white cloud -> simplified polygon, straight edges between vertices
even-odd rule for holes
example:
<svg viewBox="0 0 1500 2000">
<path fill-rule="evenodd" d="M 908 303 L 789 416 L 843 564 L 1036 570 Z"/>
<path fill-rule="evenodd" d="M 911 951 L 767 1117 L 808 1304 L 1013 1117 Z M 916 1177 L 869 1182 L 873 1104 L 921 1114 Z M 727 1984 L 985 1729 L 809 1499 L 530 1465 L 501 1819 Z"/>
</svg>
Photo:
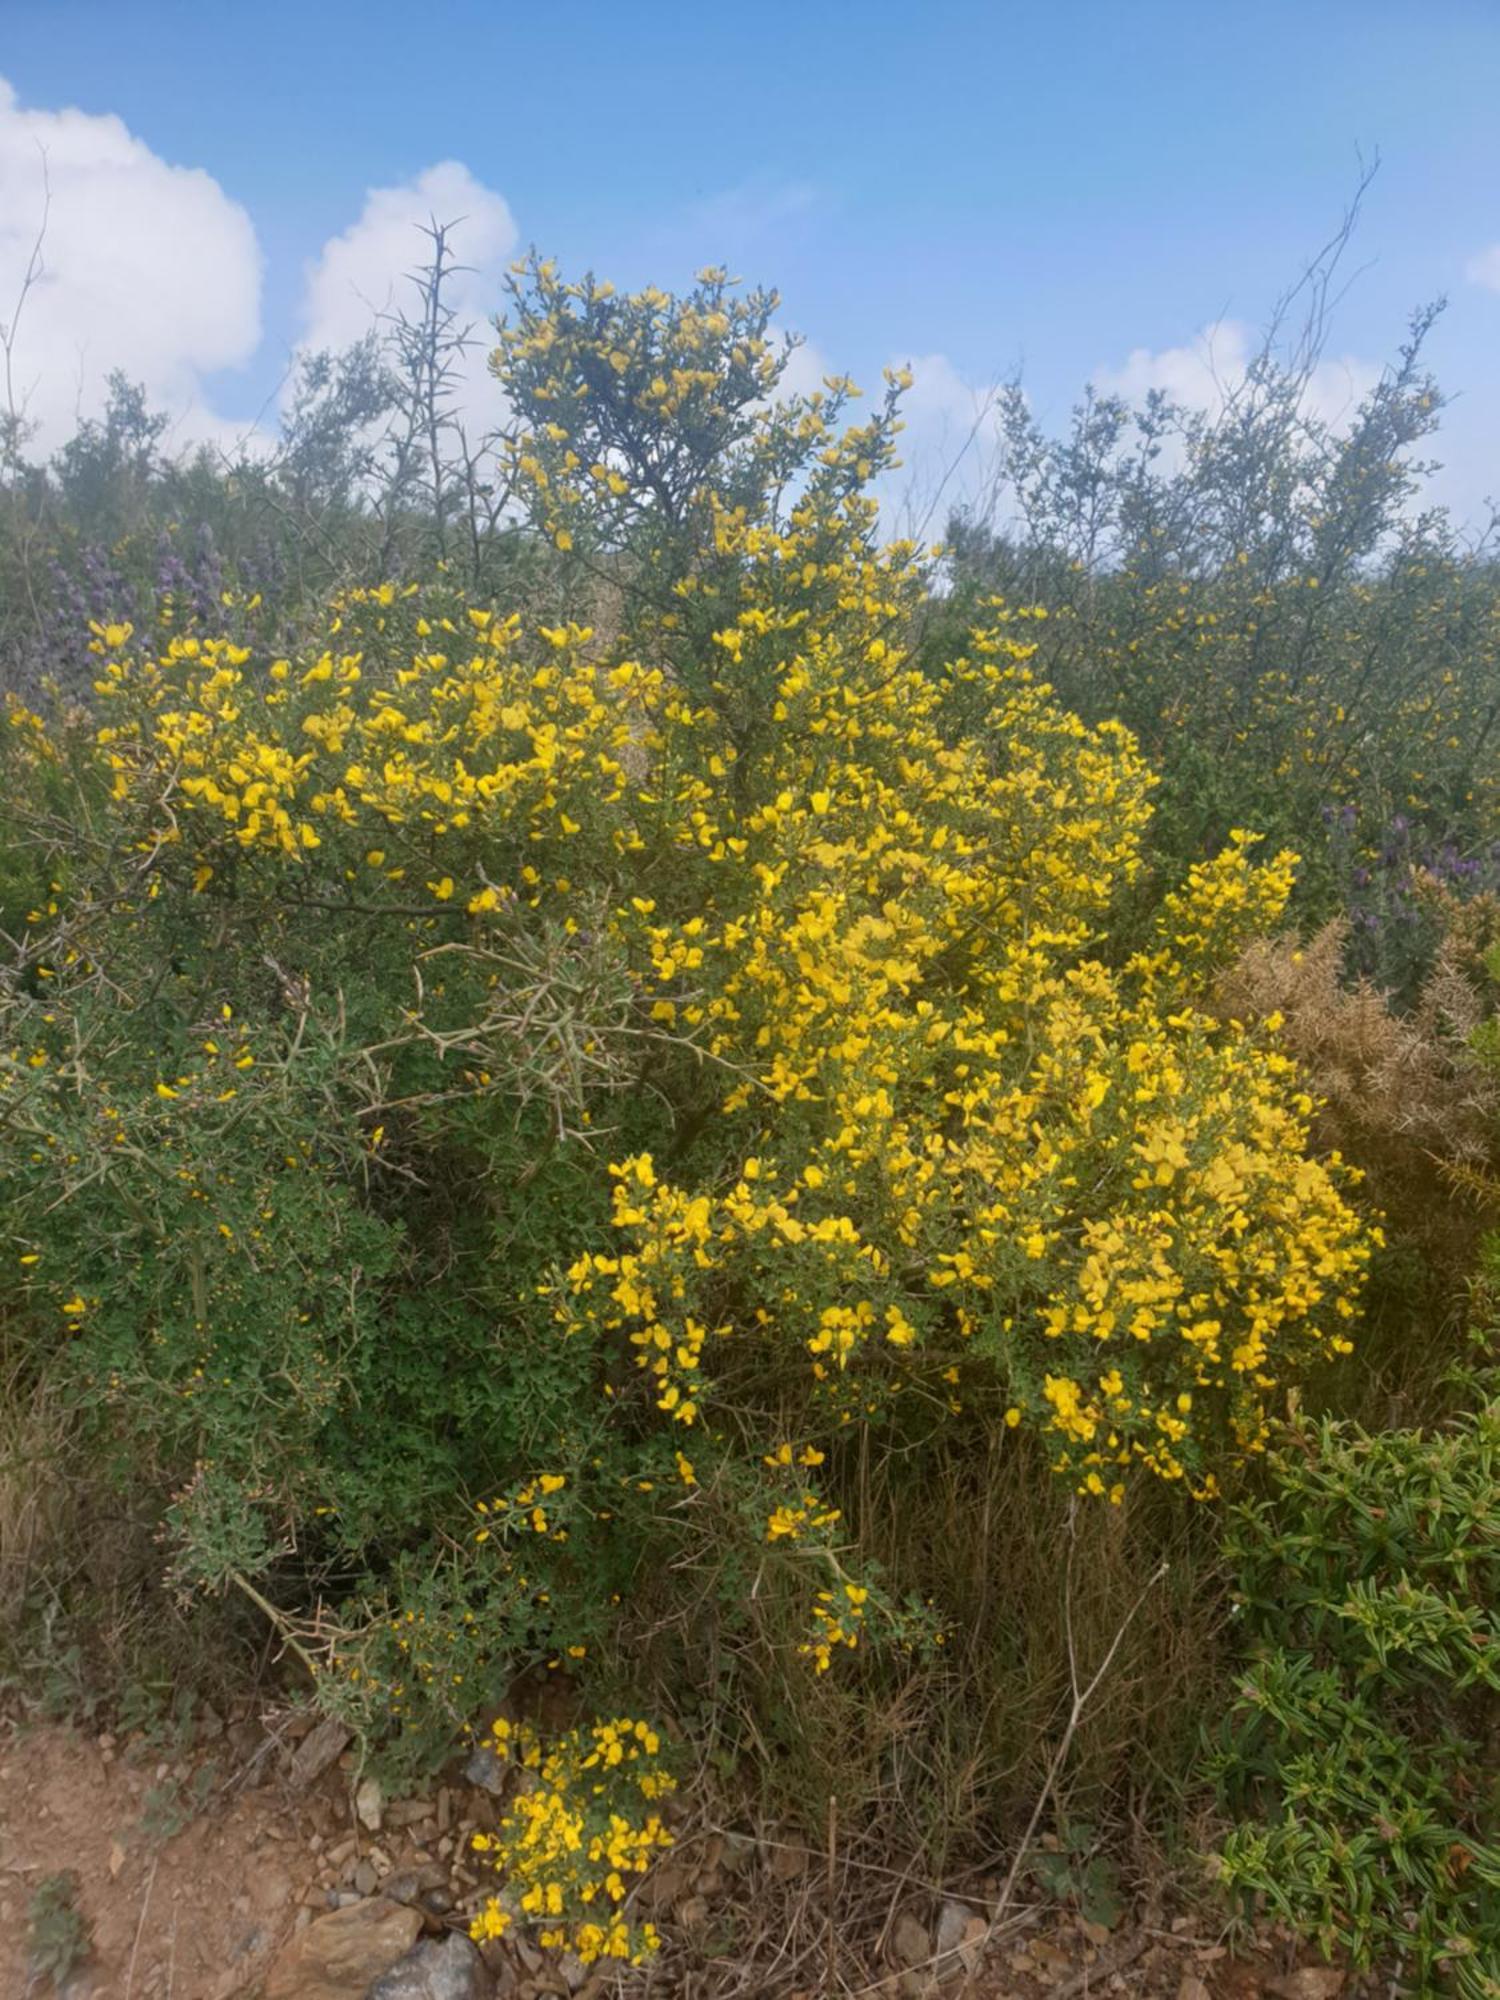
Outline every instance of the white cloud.
<svg viewBox="0 0 1500 2000">
<path fill-rule="evenodd" d="M 465 356 L 459 395 L 469 414 L 496 414 L 500 392 L 486 369 L 493 342 L 491 323 L 502 303 L 501 286 L 506 262 L 519 240 L 512 212 L 501 194 L 481 184 L 461 162 L 447 161 L 431 166 L 407 184 L 369 190 L 360 216 L 346 231 L 328 240 L 308 269 L 301 316 L 300 346 L 305 350 L 345 348 L 368 332 L 378 315 L 415 309 L 417 294 L 409 279 L 430 255 L 431 245 L 421 231 L 433 223 L 454 225 L 448 241 L 458 266 L 444 293 L 461 324 L 472 323 L 474 343 Z"/>
<path fill-rule="evenodd" d="M 1470 258 L 1465 267 L 1465 277 L 1471 282 L 1493 291 L 1500 292 L 1500 242 L 1487 247 Z"/>
<path fill-rule="evenodd" d="M 777 399 L 811 395 L 823 390 L 825 379 L 837 372 L 822 349 L 814 342 L 804 337 L 798 337 L 796 344 L 790 348 L 777 387 Z M 772 328 L 772 339 L 777 338 L 776 330 Z"/>
<path fill-rule="evenodd" d="M 1158 350 L 1134 349 L 1120 366 L 1098 368 L 1091 380 L 1094 389 L 1139 404 L 1152 389 L 1161 389 L 1187 407 L 1213 414 L 1242 382 L 1259 340 L 1243 322 L 1223 320 L 1206 327 L 1190 344 Z M 1418 508 L 1437 503 L 1447 507 L 1459 529 L 1479 529 L 1488 518 L 1488 500 L 1496 491 L 1496 422 L 1488 405 L 1451 410 L 1438 436 L 1417 447 L 1415 456 L 1438 467 L 1413 501 Z M 1302 405 L 1305 413 L 1339 431 L 1351 425 L 1361 404 L 1382 378 L 1382 365 L 1355 355 L 1321 359 L 1308 379 Z M 1492 278 L 1479 278 L 1480 257 L 1471 262 L 1469 275 L 1500 288 L 1500 245 L 1487 254 Z M 1168 471 L 1181 462 L 1180 446 L 1169 440 L 1160 463 Z"/>
<path fill-rule="evenodd" d="M 926 541 L 941 536 L 953 509 L 984 504 L 994 476 L 996 433 L 996 384 L 969 381 L 946 353 L 937 352 L 893 359 L 891 367 L 907 366 L 913 379 L 900 404 L 904 428 L 897 442 L 901 466 L 882 481 L 881 501 L 890 531 Z"/>
<path fill-rule="evenodd" d="M 0 321 L 15 328 L 13 377 L 16 400 L 36 427 L 35 449 L 52 450 L 104 404 L 107 374 L 116 367 L 144 385 L 150 399 L 195 436 L 213 428 L 203 405 L 203 377 L 249 360 L 260 340 L 261 256 L 250 217 L 208 173 L 161 160 L 115 116 L 24 108 L 10 85 L 0 77 Z M 45 217 L 39 277 L 21 301 L 26 270 Z"/>
<path fill-rule="evenodd" d="M 1259 343 L 1252 330 L 1242 322 L 1225 319 L 1209 325 L 1189 344 L 1160 350 L 1134 349 L 1120 366 L 1098 368 L 1092 377 L 1092 386 L 1102 394 L 1116 395 L 1133 404 L 1142 403 L 1149 392 L 1159 389 L 1183 406 L 1212 414 L 1218 412 L 1243 382 Z M 1305 414 L 1337 427 L 1351 422 L 1362 401 L 1379 382 L 1382 371 L 1379 364 L 1351 356 L 1318 360 L 1309 377 L 1303 400 Z"/>
<path fill-rule="evenodd" d="M 214 372 L 248 364 L 261 346 L 262 253 L 250 215 L 205 171 L 165 161 L 116 116 L 23 107 L 10 84 L 0 77 L 0 327 L 14 327 L 13 385 L 16 401 L 33 427 L 31 453 L 46 456 L 103 408 L 111 370 L 143 385 L 150 405 L 169 414 L 173 444 L 205 442 L 230 450 L 269 442 L 251 426 L 212 409 L 205 385 Z M 447 290 L 462 322 L 474 322 L 475 344 L 466 357 L 460 394 L 471 411 L 494 412 L 499 394 L 485 369 L 504 264 L 518 237 L 507 202 L 456 161 L 434 164 L 404 186 L 372 189 L 351 227 L 330 239 L 307 267 L 298 345 L 342 347 L 362 336 L 378 315 L 415 298 L 404 280 L 428 252 L 419 228 L 433 220 L 456 224 L 451 242 L 461 264 Z M 40 231 L 36 280 L 25 286 Z"/>
</svg>

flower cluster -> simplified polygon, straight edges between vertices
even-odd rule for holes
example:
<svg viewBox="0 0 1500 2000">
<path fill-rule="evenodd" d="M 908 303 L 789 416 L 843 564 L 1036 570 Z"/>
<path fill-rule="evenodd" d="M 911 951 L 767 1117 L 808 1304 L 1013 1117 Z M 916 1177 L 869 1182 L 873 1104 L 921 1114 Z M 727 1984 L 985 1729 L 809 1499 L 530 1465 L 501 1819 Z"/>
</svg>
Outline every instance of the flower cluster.
<svg viewBox="0 0 1500 2000">
<path fill-rule="evenodd" d="M 605 1958 L 639 1964 L 658 1944 L 653 1925 L 633 1923 L 624 1910 L 633 1887 L 673 1838 L 657 1807 L 675 1786 L 662 1764 L 660 1736 L 646 1723 L 623 1718 L 600 1722 L 547 1742 L 530 1726 L 501 1719 L 492 1724 L 491 1745 L 501 1760 L 515 1764 L 519 1782 L 496 1833 L 473 1835 L 473 1848 L 506 1878 L 503 1892 L 487 1901 L 472 1930 L 477 1938 L 502 1936 L 515 1920 L 537 1925 L 538 1942 L 544 1947 L 572 1950 L 586 1965 Z"/>
</svg>

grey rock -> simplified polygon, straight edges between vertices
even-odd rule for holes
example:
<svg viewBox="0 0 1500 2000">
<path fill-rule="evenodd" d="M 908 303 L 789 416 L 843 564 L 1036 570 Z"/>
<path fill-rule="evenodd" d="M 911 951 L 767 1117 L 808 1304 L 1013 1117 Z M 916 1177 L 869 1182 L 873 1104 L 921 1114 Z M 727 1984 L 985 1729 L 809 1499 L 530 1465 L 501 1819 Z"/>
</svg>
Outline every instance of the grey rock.
<svg viewBox="0 0 1500 2000">
<path fill-rule="evenodd" d="M 468 1783 L 493 1795 L 499 1796 L 505 1789 L 506 1766 L 489 1745 L 481 1743 L 473 1750 L 464 1767 L 463 1776 Z"/>
<path fill-rule="evenodd" d="M 939 1980 L 946 1982 L 961 1972 L 973 1974 L 979 1966 L 988 1934 L 988 1924 L 971 1907 L 957 1900 L 949 1899 L 941 1907 L 935 1934 L 935 1952 L 940 1956 L 936 1970 Z"/>
<path fill-rule="evenodd" d="M 358 1786 L 355 1796 L 355 1810 L 359 1822 L 371 1832 L 380 1832 L 383 1819 L 383 1796 L 380 1784 L 374 1777 L 367 1777 Z"/>
<path fill-rule="evenodd" d="M 426 1895 L 445 1889 L 448 1880 L 447 1871 L 433 1862 L 414 1867 L 399 1869 L 386 1877 L 381 1892 L 391 1901 L 409 1905 L 425 1901 Z"/>
<path fill-rule="evenodd" d="M 943 1905 L 939 1915 L 935 1936 L 935 1950 L 941 1954 L 954 1950 L 961 1944 L 972 1913 L 967 1906 L 954 1900 L 947 1900 Z"/>
<path fill-rule="evenodd" d="M 494 1984 L 479 1952 L 469 1938 L 460 1932 L 451 1932 L 441 1940 L 429 1940 L 418 1944 L 369 1987 L 365 2000 L 491 2000 Z"/>
<path fill-rule="evenodd" d="M 290 1775 L 292 1783 L 299 1789 L 307 1788 L 332 1765 L 351 1740 L 351 1732 L 344 1723 L 333 1717 L 325 1717 L 303 1738 L 292 1759 Z"/>
</svg>

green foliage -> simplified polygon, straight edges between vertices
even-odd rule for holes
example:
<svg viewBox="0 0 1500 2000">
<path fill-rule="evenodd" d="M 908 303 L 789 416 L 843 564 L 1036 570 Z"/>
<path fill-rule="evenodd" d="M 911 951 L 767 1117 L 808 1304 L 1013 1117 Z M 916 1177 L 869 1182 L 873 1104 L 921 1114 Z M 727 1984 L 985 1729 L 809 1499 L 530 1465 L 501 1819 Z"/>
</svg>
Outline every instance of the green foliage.
<svg viewBox="0 0 1500 2000">
<path fill-rule="evenodd" d="M 1272 1497 L 1237 1511 L 1227 1538 L 1247 1644 L 1255 1651 L 1222 1729 L 1215 1765 L 1228 1798 L 1255 1811 L 1224 1842 L 1223 1883 L 1362 1965 L 1392 1964 L 1409 1991 L 1454 1991 L 1469 2000 L 1491 2000 L 1500 1987 L 1500 1574 L 1495 1502 L 1500 1469 L 1500 1406 L 1488 1377 L 1475 1412 L 1443 1430 L 1370 1433 L 1330 1422 L 1297 1426 L 1272 1463 Z"/>
<path fill-rule="evenodd" d="M 1329 265 L 1311 273 L 1308 321 L 1299 335 L 1278 324 L 1215 409 L 1200 409 L 1155 392 L 1141 407 L 1091 393 L 1060 437 L 1043 432 L 1018 386 L 1000 396 L 999 496 L 988 516 L 960 516 L 949 529 L 952 594 L 930 633 L 936 657 L 991 594 L 1048 608 L 1037 635 L 1039 667 L 1080 715 L 1124 719 L 1163 776 L 1152 843 L 1171 871 L 1218 848 L 1234 826 L 1253 826 L 1303 856 L 1296 912 L 1310 920 L 1350 916 L 1350 963 L 1410 998 L 1433 963 L 1437 938 L 1419 890 L 1427 873 L 1462 892 L 1495 884 L 1494 824 L 1500 788 L 1500 578 L 1488 538 L 1471 547 L 1439 509 L 1421 504 L 1430 462 L 1420 455 L 1444 408 L 1423 356 L 1437 309 L 1418 313 L 1396 359 L 1365 397 L 1330 413 L 1319 375 Z"/>
<path fill-rule="evenodd" d="M 80 1881 L 76 1870 L 67 1870 L 43 1877 L 32 1893 L 28 1912 L 29 1934 L 29 1966 L 33 1978 L 47 1979 L 60 1992 L 72 1975 L 90 1957 L 92 1927 L 79 1906 Z"/>
<path fill-rule="evenodd" d="M 1103 1852 L 1095 1829 L 1082 1821 L 1065 1821 L 1059 1833 L 1043 1839 L 1040 1852 L 1031 1864 L 1031 1874 L 1050 1896 L 1074 1905 L 1085 1922 L 1113 1929 L 1125 1910 L 1116 1868 L 1108 1851 Z"/>
</svg>

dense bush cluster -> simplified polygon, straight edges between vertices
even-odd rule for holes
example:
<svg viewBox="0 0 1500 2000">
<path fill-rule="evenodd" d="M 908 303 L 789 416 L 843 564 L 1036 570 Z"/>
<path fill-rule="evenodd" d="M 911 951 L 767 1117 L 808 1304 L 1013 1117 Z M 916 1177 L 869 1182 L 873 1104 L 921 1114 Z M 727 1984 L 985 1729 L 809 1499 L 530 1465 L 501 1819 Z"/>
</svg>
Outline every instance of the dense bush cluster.
<svg viewBox="0 0 1500 2000">
<path fill-rule="evenodd" d="M 371 356 L 311 381 L 296 452 L 258 478 L 332 482 L 319 529 L 362 557 L 296 588 L 205 546 L 197 570 L 99 574 L 75 654 L 39 675 L 32 634 L 0 734 L 0 1327 L 15 1413 L 60 1411 L 95 1483 L 130 1491 L 182 1623 L 244 1605 L 389 1770 L 434 1766 L 477 1729 L 527 1773 L 492 1844 L 505 1881 L 485 1925 L 525 1922 L 590 1961 L 649 1951 L 629 1893 L 670 1833 L 670 1765 L 807 1813 L 827 1794 L 933 1868 L 1024 1823 L 1085 1665 L 1111 1662 L 1095 1703 L 1068 1726 L 1069 1781 L 1101 1801 L 1203 1781 L 1198 1725 L 1217 1700 L 1248 1704 L 1233 1781 L 1249 1824 L 1225 1848 L 1229 1877 L 1347 1946 L 1470 1973 L 1491 1947 L 1480 1809 L 1467 1817 L 1451 1915 L 1406 1937 L 1329 1885 L 1362 1854 L 1337 1743 L 1287 1791 L 1332 1702 L 1382 1699 L 1360 1661 L 1425 1557 L 1379 1528 L 1359 1574 L 1339 1521 L 1385 1521 L 1383 1489 L 1440 1459 L 1479 1509 L 1490 1475 L 1485 1416 L 1447 1432 L 1455 1307 L 1492 1192 L 1491 909 L 1476 845 L 1493 812 L 1487 728 L 1467 727 L 1497 625 L 1486 572 L 1393 527 L 1434 399 L 1412 349 L 1345 439 L 1308 432 L 1271 371 L 1240 443 L 1190 428 L 1185 472 L 1123 456 L 1124 416 L 1088 410 L 1070 447 L 1046 447 L 1011 410 L 1011 446 L 1036 518 L 1024 543 L 959 524 L 948 555 L 879 537 L 875 484 L 894 465 L 904 376 L 857 422 L 849 382 L 784 394 L 772 297 L 707 271 L 687 298 L 566 281 L 537 260 L 517 271 L 495 361 L 512 416 L 483 495 L 460 431 L 431 494 L 372 495 L 371 462 L 324 451 L 331 396 L 368 421 Z M 1395 954 L 1365 840 L 1380 801 L 1451 858 L 1425 876 L 1403 847 L 1386 885 L 1420 915 Z M 1437 1761 L 1408 1741 L 1405 1680 L 1377 1718 L 1395 1762 L 1450 1790 L 1476 1725 L 1465 1697 Z M 1114 544 L 1068 541 L 1087 452 L 1114 478 Z M 1377 1391 L 1401 1432 L 1283 1427 L 1300 1402 L 1370 1414 Z M 120 441 L 7 492 L 43 515 Z M 130 411 L 131 492 L 150 511 L 149 420 Z M 1423 1640 L 1428 1692 L 1486 1680 Z M 1226 1494 L 1247 1616 L 1224 1626 Z M 544 1738 L 526 1708 L 547 1681 L 573 1720 Z M 1232 1691 L 1246 1632 L 1272 1652 Z M 1238 516 L 1207 503 L 1260 480 Z M 1286 924 L 1338 912 L 1310 943 Z"/>
<path fill-rule="evenodd" d="M 1062 438 L 1043 434 L 1018 389 L 1001 396 L 996 476 L 1004 501 L 991 518 L 960 517 L 952 526 L 953 614 L 967 617 L 990 589 L 1048 606 L 1037 657 L 1047 678 L 1080 715 L 1124 719 L 1163 778 L 1152 844 L 1170 858 L 1194 857 L 1243 824 L 1294 844 L 1303 858 L 1297 909 L 1307 919 L 1349 918 L 1351 963 L 1409 995 L 1432 960 L 1435 933 L 1421 885 L 1432 876 L 1459 892 L 1495 886 L 1500 707 L 1496 703 L 1500 600 L 1489 534 L 1468 541 L 1438 510 L 1422 507 L 1423 445 L 1436 429 L 1445 400 L 1421 358 L 1436 310 L 1418 314 L 1398 361 L 1363 402 L 1321 417 L 1309 389 L 1320 357 L 1313 339 L 1267 344 L 1214 412 L 1184 407 L 1157 393 L 1140 409 L 1111 396 L 1086 399 Z M 1326 268 L 1309 274 L 1315 293 L 1333 276 Z"/>
</svg>

